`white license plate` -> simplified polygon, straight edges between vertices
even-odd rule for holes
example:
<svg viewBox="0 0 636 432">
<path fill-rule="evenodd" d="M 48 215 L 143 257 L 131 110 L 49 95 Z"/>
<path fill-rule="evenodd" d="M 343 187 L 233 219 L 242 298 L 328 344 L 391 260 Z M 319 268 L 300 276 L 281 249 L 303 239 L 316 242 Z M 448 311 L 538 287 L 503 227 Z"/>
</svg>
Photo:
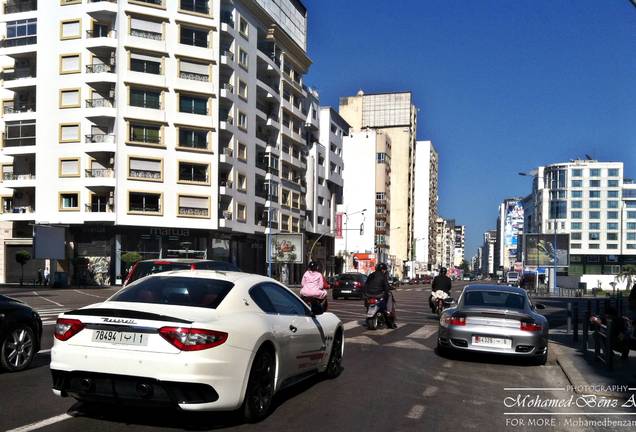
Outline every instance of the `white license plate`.
<svg viewBox="0 0 636 432">
<path fill-rule="evenodd" d="M 126 345 L 144 346 L 148 346 L 148 334 L 128 332 L 124 332 L 105 330 L 93 330 L 92 342 L 102 343 L 106 343 Z"/>
<path fill-rule="evenodd" d="M 507 348 L 511 348 L 512 344 L 512 339 L 499 338 L 480 336 L 472 336 L 472 344 L 479 346 L 485 346 Z"/>
<path fill-rule="evenodd" d="M 351 290 L 341 290 L 341 293 L 351 293 Z"/>
</svg>

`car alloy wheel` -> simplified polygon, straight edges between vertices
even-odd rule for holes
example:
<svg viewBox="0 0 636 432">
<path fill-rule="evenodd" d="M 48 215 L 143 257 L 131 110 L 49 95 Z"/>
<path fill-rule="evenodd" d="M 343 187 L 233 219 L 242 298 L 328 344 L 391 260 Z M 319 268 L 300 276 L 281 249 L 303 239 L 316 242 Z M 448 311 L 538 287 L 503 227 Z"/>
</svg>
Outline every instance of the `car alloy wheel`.
<svg viewBox="0 0 636 432">
<path fill-rule="evenodd" d="M 34 334 L 31 328 L 25 326 L 13 329 L 7 336 L 0 346 L 0 363 L 2 367 L 10 371 L 19 371 L 27 368 L 31 362 L 35 354 L 35 339 Z"/>
<path fill-rule="evenodd" d="M 265 418 L 269 411 L 273 398 L 274 388 L 275 363 L 272 353 L 266 349 L 261 349 L 256 356 L 251 370 L 246 393 L 243 412 L 245 419 L 250 422 L 256 422 Z"/>
<path fill-rule="evenodd" d="M 342 346 L 343 340 L 342 331 L 339 330 L 336 334 L 333 341 L 332 346 L 331 352 L 328 364 L 325 373 L 326 377 L 331 379 L 335 378 L 341 374 L 342 368 L 341 364 L 342 362 Z"/>
</svg>

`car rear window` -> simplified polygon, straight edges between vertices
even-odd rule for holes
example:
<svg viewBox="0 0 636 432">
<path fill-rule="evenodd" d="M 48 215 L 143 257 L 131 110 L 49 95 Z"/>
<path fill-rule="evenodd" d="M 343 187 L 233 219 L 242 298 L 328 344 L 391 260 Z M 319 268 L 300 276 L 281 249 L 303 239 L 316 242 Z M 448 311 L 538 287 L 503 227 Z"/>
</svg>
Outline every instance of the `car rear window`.
<svg viewBox="0 0 636 432">
<path fill-rule="evenodd" d="M 338 279 L 342 281 L 365 281 L 366 279 L 367 278 L 363 275 L 347 274 L 343 274 L 338 276 Z"/>
<path fill-rule="evenodd" d="M 110 299 L 112 301 L 161 304 L 210 308 L 213 309 L 217 308 L 235 284 L 230 282 L 216 279 L 170 276 L 158 276 L 136 282 L 130 285 Z"/>
<path fill-rule="evenodd" d="M 151 274 L 160 273 L 169 271 L 174 270 L 184 270 L 191 269 L 191 264 L 187 263 L 169 262 L 161 262 L 157 263 L 153 262 L 139 262 L 136 267 L 134 275 L 132 280 L 136 280 Z"/>
<path fill-rule="evenodd" d="M 464 306 L 475 306 L 501 308 L 512 309 L 524 309 L 525 305 L 525 297 L 519 294 L 506 292 L 490 291 L 468 291 L 464 297 Z"/>
<path fill-rule="evenodd" d="M 206 262 L 196 263 L 195 266 L 196 269 L 208 270 L 227 271 L 240 272 L 241 270 L 233 264 L 228 262 L 220 261 L 208 261 Z"/>
</svg>

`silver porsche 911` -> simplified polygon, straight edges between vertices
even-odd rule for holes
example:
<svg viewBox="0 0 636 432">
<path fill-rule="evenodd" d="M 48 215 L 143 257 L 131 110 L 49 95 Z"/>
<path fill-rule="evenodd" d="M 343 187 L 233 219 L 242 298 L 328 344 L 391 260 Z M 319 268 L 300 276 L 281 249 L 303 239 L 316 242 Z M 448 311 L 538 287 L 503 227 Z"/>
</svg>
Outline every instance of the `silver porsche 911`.
<svg viewBox="0 0 636 432">
<path fill-rule="evenodd" d="M 446 309 L 441 315 L 438 334 L 438 350 L 440 354 L 451 351 L 475 351 L 527 357 L 533 359 L 539 364 L 545 364 L 548 354 L 548 321 L 544 316 L 536 312 L 537 309 L 544 309 L 543 305 L 533 305 L 525 290 L 517 287 L 497 285 L 467 285 L 463 291 L 456 306 Z"/>
</svg>

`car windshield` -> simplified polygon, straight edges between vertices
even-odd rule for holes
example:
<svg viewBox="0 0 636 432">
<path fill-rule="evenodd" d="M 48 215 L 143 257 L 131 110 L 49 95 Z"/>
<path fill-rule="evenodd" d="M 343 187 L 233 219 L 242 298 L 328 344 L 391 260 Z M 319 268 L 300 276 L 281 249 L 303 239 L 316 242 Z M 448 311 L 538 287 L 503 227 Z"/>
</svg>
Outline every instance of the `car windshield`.
<svg viewBox="0 0 636 432">
<path fill-rule="evenodd" d="M 172 276 L 158 276 L 142 280 L 130 285 L 110 299 L 112 301 L 174 305 L 210 308 L 216 309 L 234 286 L 231 282 L 213 279 Z"/>
<path fill-rule="evenodd" d="M 487 307 L 511 309 L 524 309 L 525 305 L 525 300 L 524 296 L 515 293 L 494 291 L 469 291 L 465 294 L 463 302 L 464 306 L 472 306 Z"/>
<path fill-rule="evenodd" d="M 135 280 L 139 279 L 148 275 L 152 274 L 165 272 L 173 270 L 184 270 L 191 269 L 191 264 L 187 263 L 169 262 L 152 262 L 139 262 L 135 270 L 135 274 L 133 276 Z"/>
<path fill-rule="evenodd" d="M 366 280 L 366 276 L 365 278 L 364 275 L 350 274 L 342 274 L 337 278 L 343 281 L 362 281 Z"/>
<path fill-rule="evenodd" d="M 208 261 L 195 264 L 196 269 L 210 270 L 225 271 L 229 271 L 240 272 L 241 270 L 233 264 L 228 262 L 222 261 Z"/>
</svg>

